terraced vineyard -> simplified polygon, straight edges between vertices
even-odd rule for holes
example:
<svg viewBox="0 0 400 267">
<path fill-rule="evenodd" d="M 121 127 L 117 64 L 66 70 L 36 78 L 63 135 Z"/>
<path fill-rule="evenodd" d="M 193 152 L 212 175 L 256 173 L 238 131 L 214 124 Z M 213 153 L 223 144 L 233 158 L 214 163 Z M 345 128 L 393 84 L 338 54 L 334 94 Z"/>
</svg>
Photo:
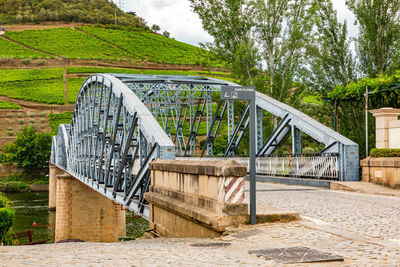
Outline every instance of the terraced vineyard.
<svg viewBox="0 0 400 267">
<path fill-rule="evenodd" d="M 49 56 L 43 53 L 38 52 L 22 46 L 18 44 L 12 42 L 3 38 L 0 38 L 0 58 L 49 58 Z"/>
<path fill-rule="evenodd" d="M 130 30 L 116 30 L 107 28 L 91 27 L 86 26 L 77 28 L 57 28 L 37 30 L 7 31 L 0 39 L 0 146 L 13 139 L 21 126 L 32 125 L 40 131 L 50 131 L 55 134 L 60 123 L 68 123 L 72 115 L 72 109 L 82 84 L 89 75 L 95 73 L 115 73 L 161 75 L 179 75 L 202 76 L 235 81 L 231 74 L 220 71 L 212 71 L 207 69 L 222 66 L 219 62 L 209 60 L 207 51 L 142 29 Z M 199 133 L 206 134 L 206 127 L 200 127 Z M 184 133 L 188 134 L 189 129 L 185 129 Z M 226 125 L 221 125 L 222 129 L 226 129 Z"/>
<path fill-rule="evenodd" d="M 56 79 L 63 79 L 63 68 L 49 68 L 47 69 L 5 69 L 1 70 L 0 83 L 10 82 L 25 81 L 47 80 Z"/>
<path fill-rule="evenodd" d="M 182 43 L 166 37 L 139 29 L 133 31 L 129 31 L 89 27 L 77 27 L 81 30 L 99 38 L 112 43 L 132 54 L 136 59 L 145 60 L 161 63 L 189 65 L 199 65 L 206 60 L 206 51 L 197 47 Z"/>
<path fill-rule="evenodd" d="M 70 28 L 53 28 L 55 29 L 33 30 L 29 30 L 17 32 L 6 32 L 4 36 L 30 47 L 61 57 L 73 59 L 92 59 L 125 60 L 129 59 L 125 52 L 105 42 L 100 41 L 97 39 L 81 32 Z"/>
<path fill-rule="evenodd" d="M 48 104 L 74 104 L 77 97 L 81 86 L 88 75 L 95 73 L 115 73 L 165 75 L 190 75 L 205 76 L 234 81 L 230 74 L 218 72 L 190 71 L 143 70 L 137 69 L 111 68 L 91 67 L 68 67 L 67 69 L 67 87 L 68 103 L 65 103 L 64 81 L 63 68 L 25 69 L 5 69 L 1 70 L 0 81 L 0 95 L 6 96 L 12 98 L 20 99 Z"/>
</svg>

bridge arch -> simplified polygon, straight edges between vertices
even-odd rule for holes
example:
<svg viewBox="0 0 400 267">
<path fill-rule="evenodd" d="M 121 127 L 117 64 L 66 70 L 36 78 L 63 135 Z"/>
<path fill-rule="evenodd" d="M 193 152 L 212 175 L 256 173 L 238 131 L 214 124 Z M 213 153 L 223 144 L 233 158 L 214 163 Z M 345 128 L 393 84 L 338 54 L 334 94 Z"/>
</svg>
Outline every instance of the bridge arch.
<svg viewBox="0 0 400 267">
<path fill-rule="evenodd" d="M 85 80 L 78 95 L 75 105 L 71 124 L 59 126 L 57 137 L 53 137 L 51 162 L 100 193 L 138 213 L 148 217 L 148 211 L 142 194 L 147 191 L 150 181 L 149 164 L 154 158 L 173 159 L 177 156 L 212 156 L 214 142 L 217 138 L 222 124 L 226 124 L 228 143 L 223 153 L 225 157 L 233 156 L 249 125 L 248 114 L 250 110 L 246 106 L 243 111 L 235 113 L 235 104 L 231 101 L 220 101 L 219 96 L 221 86 L 237 84 L 216 79 L 193 76 L 135 75 L 123 74 L 94 74 Z M 338 180 L 358 180 L 358 145 L 301 112 L 261 93 L 256 93 L 257 117 L 257 132 L 258 156 L 262 159 L 270 157 L 277 147 L 288 134 L 292 135 L 292 154 L 301 154 L 301 133 L 303 132 L 325 145 L 321 154 L 329 153 L 334 160 L 327 164 L 328 158 L 319 159 L 318 171 L 314 173 L 316 178 L 322 178 L 321 174 L 329 168 Z M 276 128 L 264 141 L 263 122 L 265 111 L 282 119 Z M 200 131 L 207 136 L 201 143 L 198 138 Z"/>
</svg>

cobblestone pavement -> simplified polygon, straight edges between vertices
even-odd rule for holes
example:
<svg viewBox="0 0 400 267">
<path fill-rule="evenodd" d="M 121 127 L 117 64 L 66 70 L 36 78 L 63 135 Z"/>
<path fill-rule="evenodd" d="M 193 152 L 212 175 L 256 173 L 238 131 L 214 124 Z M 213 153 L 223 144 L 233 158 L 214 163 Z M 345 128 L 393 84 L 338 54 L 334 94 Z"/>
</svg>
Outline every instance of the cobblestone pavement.
<svg viewBox="0 0 400 267">
<path fill-rule="evenodd" d="M 124 266 L 242 266 L 284 266 L 265 259 L 247 253 L 252 249 L 278 248 L 296 246 L 303 246 L 343 256 L 346 261 L 342 262 L 319 263 L 304 265 L 297 264 L 293 266 L 397 266 L 400 262 L 400 246 L 396 249 L 377 244 L 346 238 L 307 226 L 302 222 L 265 224 L 256 227 L 260 230 L 257 235 L 241 238 L 236 238 L 231 235 L 212 239 L 163 239 L 141 240 L 110 244 L 94 243 L 81 243 L 53 244 L 36 246 L 0 247 L 0 266 Z M 231 246 L 218 248 L 194 247 L 190 244 L 216 242 L 229 242 Z M 244 226 L 239 231 L 247 231 L 252 226 Z"/>
<path fill-rule="evenodd" d="M 163 239 L 141 240 L 110 244 L 92 243 L 77 243 L 11 247 L 0 247 L 0 266 L 164 266 L 284 266 L 249 253 L 253 249 L 264 249 L 302 246 L 342 256 L 345 262 L 336 262 L 307 264 L 296 264 L 290 266 L 400 266 L 399 198 L 385 197 L 354 193 L 336 192 L 310 188 L 259 183 L 257 199 L 263 203 L 300 212 L 305 219 L 288 223 L 275 223 L 252 226 L 243 226 L 238 229 L 232 229 L 232 233 L 246 231 L 255 227 L 259 230 L 257 234 L 252 236 L 244 235 L 238 237 L 233 234 L 213 239 Z M 225 247 L 192 247 L 191 243 L 228 242 L 232 245 Z"/>
<path fill-rule="evenodd" d="M 257 183 L 257 202 L 279 208 L 283 208 L 293 211 L 299 212 L 304 218 L 312 220 L 318 224 L 330 226 L 364 235 L 384 241 L 400 242 L 400 197 L 385 196 L 329 190 L 308 187 L 292 186 L 267 183 Z"/>
</svg>

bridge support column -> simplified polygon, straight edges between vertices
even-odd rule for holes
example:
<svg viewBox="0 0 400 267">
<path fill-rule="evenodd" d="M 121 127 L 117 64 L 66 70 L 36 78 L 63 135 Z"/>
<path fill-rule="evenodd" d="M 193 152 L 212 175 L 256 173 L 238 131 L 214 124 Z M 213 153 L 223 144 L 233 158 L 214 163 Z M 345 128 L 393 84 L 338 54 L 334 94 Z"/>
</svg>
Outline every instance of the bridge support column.
<svg viewBox="0 0 400 267">
<path fill-rule="evenodd" d="M 57 176 L 62 174 L 65 172 L 63 171 L 57 167 L 51 164 L 50 163 L 49 170 L 49 210 L 55 210 L 56 208 L 56 201 L 57 181 Z"/>
<path fill-rule="evenodd" d="M 125 211 L 121 209 L 121 206 L 116 204 L 111 200 L 89 188 L 67 174 L 57 175 L 56 217 L 55 242 L 66 239 L 79 239 L 90 242 L 117 242 L 119 237 L 125 237 L 126 233 Z"/>
</svg>

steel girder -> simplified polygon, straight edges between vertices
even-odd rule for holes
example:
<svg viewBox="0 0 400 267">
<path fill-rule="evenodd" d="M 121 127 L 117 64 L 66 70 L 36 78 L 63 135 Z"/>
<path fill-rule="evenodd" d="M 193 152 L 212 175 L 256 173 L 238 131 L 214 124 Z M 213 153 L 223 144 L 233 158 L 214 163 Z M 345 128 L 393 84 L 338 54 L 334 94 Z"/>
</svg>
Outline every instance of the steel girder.
<svg viewBox="0 0 400 267">
<path fill-rule="evenodd" d="M 83 83 L 74 107 L 73 119 L 70 125 L 60 125 L 57 137 L 53 137 L 51 162 L 102 194 L 146 217 L 148 213 L 143 196 L 149 185 L 149 162 L 155 158 L 172 159 L 176 156 L 213 156 L 213 145 L 220 133 L 221 124 L 225 123 L 228 139 L 228 145 L 225 149 L 225 156 L 232 156 L 248 127 L 248 107 L 240 114 L 235 114 L 233 101 L 219 101 L 220 86 L 237 84 L 215 79 L 191 76 L 132 75 L 122 74 L 97 74 L 91 76 Z M 257 116 L 257 140 L 259 156 L 269 156 L 286 135 L 292 132 L 292 153 L 301 154 L 301 133 L 303 132 L 325 145 L 324 153 L 338 153 L 340 180 L 358 180 L 358 145 L 297 110 L 258 92 L 256 96 Z M 281 118 L 281 123 L 264 142 L 263 115 L 266 112 Z M 203 141 L 199 140 L 199 136 L 206 136 Z"/>
</svg>

